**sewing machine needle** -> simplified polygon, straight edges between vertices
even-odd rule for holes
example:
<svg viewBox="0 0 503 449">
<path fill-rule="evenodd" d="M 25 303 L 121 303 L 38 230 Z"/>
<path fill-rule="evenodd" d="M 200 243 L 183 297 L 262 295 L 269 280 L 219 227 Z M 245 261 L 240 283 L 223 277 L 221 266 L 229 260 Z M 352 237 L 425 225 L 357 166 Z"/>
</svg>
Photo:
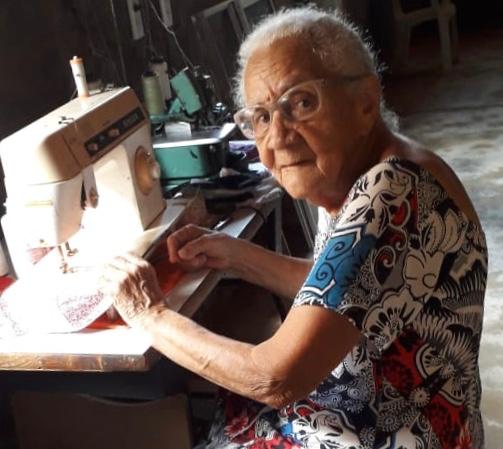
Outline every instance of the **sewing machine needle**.
<svg viewBox="0 0 503 449">
<path fill-rule="evenodd" d="M 64 245 L 58 245 L 57 247 L 60 257 L 60 259 L 61 263 L 59 268 L 63 273 L 67 273 L 68 269 L 68 264 L 66 260 L 65 253 L 62 247 Z"/>
</svg>

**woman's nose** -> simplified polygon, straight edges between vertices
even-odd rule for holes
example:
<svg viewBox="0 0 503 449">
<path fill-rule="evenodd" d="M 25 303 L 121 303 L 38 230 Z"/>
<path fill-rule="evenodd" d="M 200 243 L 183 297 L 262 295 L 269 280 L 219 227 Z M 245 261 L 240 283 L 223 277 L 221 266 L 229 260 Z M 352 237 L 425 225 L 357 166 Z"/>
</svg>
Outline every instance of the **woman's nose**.
<svg viewBox="0 0 503 449">
<path fill-rule="evenodd" d="M 273 112 L 268 132 L 269 141 L 269 145 L 270 149 L 278 149 L 283 148 L 292 140 L 290 134 L 294 132 L 292 128 L 285 123 L 285 119 L 280 112 L 277 110 Z"/>
</svg>

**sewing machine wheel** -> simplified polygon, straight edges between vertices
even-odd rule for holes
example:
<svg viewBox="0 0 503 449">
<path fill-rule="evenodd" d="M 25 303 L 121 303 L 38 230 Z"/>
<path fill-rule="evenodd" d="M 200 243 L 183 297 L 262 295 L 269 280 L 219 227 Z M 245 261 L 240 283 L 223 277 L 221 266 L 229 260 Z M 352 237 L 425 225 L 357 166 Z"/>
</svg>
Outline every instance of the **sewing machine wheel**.
<svg viewBox="0 0 503 449">
<path fill-rule="evenodd" d="M 140 146 L 137 150 L 135 156 L 135 176 L 139 189 L 144 195 L 148 195 L 154 187 L 160 176 L 160 169 L 159 165 L 153 156 L 151 152 L 147 151 L 144 147 Z"/>
</svg>

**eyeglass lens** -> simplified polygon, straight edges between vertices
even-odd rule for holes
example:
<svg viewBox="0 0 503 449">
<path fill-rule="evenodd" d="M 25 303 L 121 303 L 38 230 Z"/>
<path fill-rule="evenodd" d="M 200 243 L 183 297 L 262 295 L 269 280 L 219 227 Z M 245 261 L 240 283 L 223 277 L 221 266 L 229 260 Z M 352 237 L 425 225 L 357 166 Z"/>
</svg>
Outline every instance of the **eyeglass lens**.
<svg viewBox="0 0 503 449">
<path fill-rule="evenodd" d="M 274 109 L 278 109 L 281 113 L 283 118 L 291 122 L 303 121 L 308 119 L 319 110 L 320 104 L 320 100 L 318 92 L 313 86 L 303 86 L 289 91 L 279 99 L 275 108 L 257 107 L 253 108 L 253 112 L 250 117 L 252 130 L 256 138 L 262 136 L 268 131 L 271 120 L 271 115 Z"/>
</svg>

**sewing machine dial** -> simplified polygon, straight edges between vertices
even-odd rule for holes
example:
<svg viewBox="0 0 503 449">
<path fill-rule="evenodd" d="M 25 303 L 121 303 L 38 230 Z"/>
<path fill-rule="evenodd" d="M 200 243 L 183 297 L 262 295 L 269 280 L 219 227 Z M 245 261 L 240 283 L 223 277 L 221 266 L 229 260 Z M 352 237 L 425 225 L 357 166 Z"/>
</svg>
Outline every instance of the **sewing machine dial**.
<svg viewBox="0 0 503 449">
<path fill-rule="evenodd" d="M 135 157 L 135 176 L 139 189 L 144 195 L 148 195 L 152 190 L 160 178 L 160 167 L 150 151 L 149 152 L 142 146 L 137 149 Z"/>
</svg>

